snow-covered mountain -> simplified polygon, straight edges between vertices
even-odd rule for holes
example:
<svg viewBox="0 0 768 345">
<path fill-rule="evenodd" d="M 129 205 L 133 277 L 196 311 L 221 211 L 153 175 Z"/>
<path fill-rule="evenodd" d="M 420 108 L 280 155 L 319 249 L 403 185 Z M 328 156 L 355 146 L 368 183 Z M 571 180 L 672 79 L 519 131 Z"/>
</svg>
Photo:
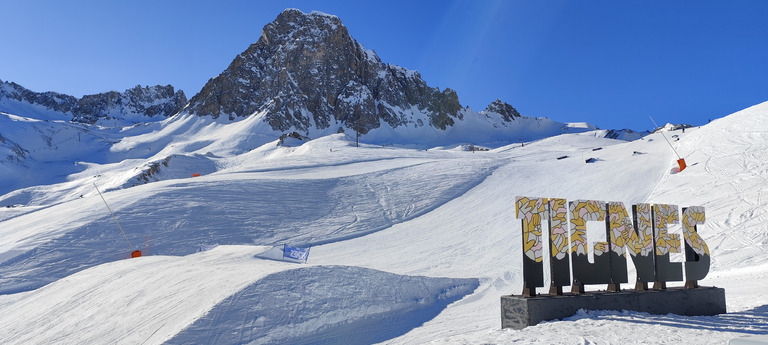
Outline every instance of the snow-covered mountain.
<svg viewBox="0 0 768 345">
<path fill-rule="evenodd" d="M 77 105 L 78 98 L 54 92 L 44 92 L 40 93 L 29 90 L 15 83 L 0 80 L 0 111 L 13 114 L 22 114 L 42 120 L 70 120 L 73 118 L 72 111 Z"/>
<path fill-rule="evenodd" d="M 222 74 L 210 80 L 199 93 L 190 100 L 189 112 L 204 116 L 227 116 L 232 119 L 267 112 L 265 119 L 275 131 L 294 130 L 310 134 L 310 129 L 336 131 L 340 126 L 366 133 L 385 123 L 393 128 L 404 126 L 430 126 L 444 130 L 463 118 L 462 108 L 454 91 L 449 89 L 443 91 L 427 86 L 418 73 L 390 64 L 384 64 L 374 52 L 366 49 L 352 38 L 338 17 L 318 12 L 306 14 L 294 8 L 281 13 L 275 21 L 265 26 L 259 40 L 238 56 Z"/>
<path fill-rule="evenodd" d="M 131 155 L 110 154 L 111 147 L 127 137 L 153 129 L 157 129 L 161 121 L 178 113 L 187 102 L 182 90 L 175 91 L 172 86 L 135 87 L 121 93 L 113 91 L 94 95 L 86 95 L 80 98 L 53 92 L 34 92 L 15 83 L 0 81 L 0 173 L 0 195 L 22 188 L 42 184 L 47 184 L 65 181 L 70 174 L 83 170 L 82 164 L 102 164 L 122 161 Z"/>
<path fill-rule="evenodd" d="M 216 119 L 221 116 L 232 121 L 256 115 L 266 124 L 260 127 L 261 132 L 272 139 L 294 131 L 312 139 L 344 130 L 362 134 L 364 142 L 380 144 L 407 144 L 427 146 L 448 145 L 467 143 L 496 146 L 523 140 L 532 140 L 562 133 L 567 125 L 547 119 L 522 116 L 510 105 L 498 99 L 480 113 L 462 106 L 456 93 L 450 89 L 441 90 L 427 85 L 418 72 L 382 62 L 377 55 L 354 40 L 338 17 L 318 12 L 305 13 L 289 8 L 264 27 L 260 38 L 239 56 L 218 76 L 210 80 L 187 104 L 183 92 L 174 90 L 172 86 L 136 87 L 119 94 L 114 91 L 77 98 L 52 92 L 35 93 L 14 83 L 3 82 L 0 91 L 0 111 L 29 118 L 65 120 L 113 127 L 152 121 L 180 113 Z"/>
<path fill-rule="evenodd" d="M 697 128 L 666 125 L 662 133 L 601 130 L 589 123 L 564 123 L 525 116 L 500 99 L 479 112 L 461 106 L 455 92 L 429 87 L 416 72 L 386 63 L 352 39 L 336 16 L 287 10 L 265 27 L 262 36 L 186 104 L 183 93 L 170 87 L 145 87 L 78 98 L 51 92 L 36 93 L 11 82 L 0 85 L 0 344 L 88 343 L 330 343 L 549 343 L 554 344 L 627 342 L 673 344 L 723 343 L 739 335 L 768 333 L 768 297 L 759 280 L 768 273 L 768 230 L 764 222 L 768 200 L 760 196 L 768 173 L 768 103 L 760 104 Z M 712 250 L 712 271 L 700 284 L 726 287 L 729 314 L 711 317 L 687 317 L 629 312 L 585 311 L 567 320 L 548 322 L 519 331 L 500 330 L 499 296 L 521 292 L 521 229 L 513 211 L 516 195 L 706 207 L 706 223 L 697 230 Z M 283 245 L 312 246 L 307 264 L 279 261 Z M 675 173 L 677 153 L 686 159 L 689 168 Z M 118 228 L 96 189 L 97 185 L 120 224 Z M 144 257 L 127 259 L 133 249 L 143 250 Z"/>
<path fill-rule="evenodd" d="M 643 132 L 636 132 L 629 129 L 623 129 L 621 130 L 608 130 L 605 135 L 606 138 L 617 139 L 621 140 L 632 141 L 637 140 L 649 134 L 649 131 Z"/>
<path fill-rule="evenodd" d="M 186 104 L 187 100 L 182 90 L 175 91 L 172 85 L 159 86 L 145 87 L 137 86 L 122 93 L 113 91 L 94 95 L 87 95 L 78 100 L 77 106 L 73 110 L 74 117 L 72 121 L 93 124 L 101 120 L 119 119 L 124 121 L 139 122 L 151 121 L 153 117 L 160 119 L 177 114 Z"/>
<path fill-rule="evenodd" d="M 0 170 L 5 172 L 0 178 L 0 195 L 15 191 L 14 201 L 26 204 L 34 201 L 20 195 L 36 195 L 18 189 L 36 185 L 65 182 L 89 164 L 120 165 L 126 170 L 111 188 L 125 187 L 161 179 L 171 160 L 178 161 L 182 155 L 207 162 L 209 155 L 239 154 L 286 136 L 312 139 L 343 132 L 367 144 L 425 148 L 455 146 L 491 148 L 549 137 L 554 135 L 595 130 L 593 125 L 577 125 L 524 116 L 507 103 L 497 99 L 480 113 L 462 106 L 456 93 L 449 89 L 441 90 L 427 85 L 417 72 L 381 62 L 374 52 L 365 48 L 352 38 L 338 17 L 317 12 L 307 13 L 289 8 L 265 26 L 259 39 L 240 55 L 218 76 L 211 79 L 188 103 L 183 92 L 170 86 L 137 87 L 121 92 L 112 91 L 78 98 L 53 92 L 34 92 L 12 82 L 0 82 Z"/>
<path fill-rule="evenodd" d="M 259 40 L 235 58 L 226 70 L 208 82 L 199 93 L 192 98 L 186 111 L 199 116 L 225 117 L 233 120 L 240 117 L 260 116 L 276 134 L 295 131 L 312 139 L 342 130 L 364 134 L 366 142 L 384 144 L 404 142 L 433 146 L 467 142 L 484 143 L 524 139 L 529 140 L 562 133 L 563 124 L 547 120 L 523 117 L 511 106 L 498 100 L 480 113 L 462 106 L 455 91 L 428 86 L 418 72 L 382 62 L 375 52 L 365 48 L 352 38 L 338 17 L 318 12 L 306 14 L 293 8 L 281 13 L 275 21 L 266 25 Z"/>
<path fill-rule="evenodd" d="M 119 125 L 128 125 L 140 122 L 158 121 L 163 118 L 177 114 L 188 101 L 181 90 L 175 91 L 172 85 L 145 87 L 138 86 L 121 93 L 114 91 L 91 95 L 86 95 L 80 98 L 53 92 L 46 92 L 40 93 L 29 90 L 15 83 L 0 81 L 0 111 L 12 114 L 18 114 L 42 120 L 70 120 L 74 122 L 109 125 L 115 127 Z M 104 123 L 108 120 L 114 121 Z"/>
</svg>

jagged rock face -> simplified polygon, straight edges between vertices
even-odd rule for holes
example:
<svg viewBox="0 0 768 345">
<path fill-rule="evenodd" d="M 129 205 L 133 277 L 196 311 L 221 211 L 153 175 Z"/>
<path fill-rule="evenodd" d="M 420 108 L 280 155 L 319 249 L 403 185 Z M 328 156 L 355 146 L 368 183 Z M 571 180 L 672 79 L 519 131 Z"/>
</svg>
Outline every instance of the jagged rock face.
<svg viewBox="0 0 768 345">
<path fill-rule="evenodd" d="M 499 99 L 488 105 L 483 112 L 484 113 L 492 112 L 501 115 L 505 121 L 509 122 L 514 120 L 517 117 L 521 117 L 521 115 L 515 108 Z"/>
<path fill-rule="evenodd" d="M 46 92 L 40 93 L 31 91 L 15 83 L 0 81 L 0 99 L 5 98 L 34 105 L 39 105 L 59 113 L 72 115 L 72 121 L 93 124 L 100 118 L 116 117 L 123 118 L 127 115 L 162 116 L 171 116 L 179 112 L 187 104 L 187 99 L 182 90 L 175 91 L 172 85 L 145 87 L 137 86 L 122 93 L 114 91 L 92 95 L 86 95 L 79 99 L 73 96 L 52 92 Z"/>
<path fill-rule="evenodd" d="M 179 112 L 188 101 L 182 90 L 175 91 L 172 85 L 145 87 L 138 86 L 120 93 L 114 91 L 92 95 L 83 96 L 77 103 L 73 110 L 73 121 L 84 123 L 95 123 L 98 119 L 113 116 L 121 117 L 130 114 L 142 114 L 148 116 L 170 116 Z"/>
<path fill-rule="evenodd" d="M 30 152 L 21 147 L 20 145 L 14 142 L 10 142 L 0 135 L 0 150 L 2 150 L 2 146 L 6 146 L 11 154 L 6 155 L 6 157 L 0 157 L 1 158 L 5 158 L 6 160 L 11 162 L 22 163 L 23 161 Z"/>
<path fill-rule="evenodd" d="M 292 128 L 305 132 L 312 126 L 322 130 L 338 122 L 363 133 L 380 126 L 382 121 L 393 127 L 405 125 L 424 125 L 409 118 L 405 109 L 417 108 L 427 115 L 431 126 L 443 129 L 454 124 L 454 120 L 461 116 L 457 94 L 448 88 L 443 91 L 427 86 L 418 73 L 392 65 L 384 65 L 374 52 L 365 49 L 353 39 L 337 17 L 315 12 L 308 14 L 292 9 L 281 13 L 274 22 L 266 25 L 259 40 L 235 58 L 228 68 L 218 76 L 208 81 L 201 91 L 190 100 L 189 111 L 200 116 L 226 116 L 232 119 L 266 111 L 265 119 L 275 131 L 287 131 Z"/>
<path fill-rule="evenodd" d="M 632 141 L 637 140 L 649 134 L 649 131 L 641 132 L 636 132 L 632 130 L 628 129 L 624 129 L 620 130 L 608 130 L 605 135 L 605 138 L 623 140 L 628 141 Z"/>
<path fill-rule="evenodd" d="M 74 108 L 78 100 L 76 97 L 53 92 L 47 92 L 39 93 L 31 91 L 13 82 L 4 82 L 0 80 L 0 98 L 6 98 L 15 100 L 21 102 L 26 102 L 32 104 L 37 104 L 61 113 L 68 113 Z"/>
</svg>

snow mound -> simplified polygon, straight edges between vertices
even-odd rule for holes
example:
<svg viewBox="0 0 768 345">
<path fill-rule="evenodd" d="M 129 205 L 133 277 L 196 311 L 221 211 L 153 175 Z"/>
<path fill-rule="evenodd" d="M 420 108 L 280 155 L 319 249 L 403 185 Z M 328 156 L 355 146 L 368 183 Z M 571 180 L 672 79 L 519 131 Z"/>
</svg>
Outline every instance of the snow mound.
<svg viewBox="0 0 768 345">
<path fill-rule="evenodd" d="M 121 186 L 127 188 L 141 184 L 163 180 L 193 177 L 197 177 L 215 172 L 217 169 L 215 162 L 209 157 L 199 154 L 189 155 L 173 154 L 161 160 L 148 161 L 141 166 L 134 168 L 133 172 L 139 172 L 131 177 Z"/>
<path fill-rule="evenodd" d="M 164 344 L 185 344 L 196 343 L 219 344 L 287 344 L 370 344 L 380 342 L 401 335 L 431 319 L 448 305 L 475 290 L 479 284 L 478 279 L 459 279 L 404 276 L 358 267 L 332 266 L 320 266 L 283 271 L 270 275 L 252 284 L 224 300 L 208 313 Z M 275 301 L 284 300 L 286 295 L 300 303 L 300 307 L 284 305 Z"/>
</svg>

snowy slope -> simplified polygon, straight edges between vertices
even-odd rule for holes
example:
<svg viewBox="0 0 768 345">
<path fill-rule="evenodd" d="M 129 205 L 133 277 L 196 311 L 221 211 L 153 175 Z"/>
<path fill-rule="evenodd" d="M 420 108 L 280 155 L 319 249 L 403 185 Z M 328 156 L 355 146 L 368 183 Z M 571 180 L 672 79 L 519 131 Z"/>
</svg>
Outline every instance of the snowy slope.
<svg viewBox="0 0 768 345">
<path fill-rule="evenodd" d="M 109 151 L 126 159 L 104 164 L 89 164 L 67 181 L 4 197 L 38 201 L 0 210 L 0 340 L 4 343 L 272 343 L 539 343 L 554 344 L 605 343 L 720 344 L 740 335 L 768 334 L 768 295 L 763 290 L 768 264 L 762 183 L 768 176 L 768 160 L 760 154 L 768 150 L 768 102 L 694 129 L 664 132 L 689 165 L 682 173 L 671 174 L 677 158 L 660 132 L 632 142 L 604 139 L 596 132 L 569 134 L 477 152 L 446 147 L 426 150 L 364 144 L 359 149 L 347 134 L 327 136 L 285 148 L 253 137 L 256 115 L 226 126 L 216 120 L 179 117 L 124 139 Z M 519 331 L 500 330 L 499 296 L 521 292 L 520 223 L 514 216 L 514 197 L 519 195 L 621 201 L 627 204 L 643 202 L 705 206 L 708 222 L 698 230 L 713 252 L 713 268 L 701 284 L 726 287 L 729 314 L 711 317 L 686 317 L 628 312 L 586 311 L 564 321 L 548 322 Z M 308 265 L 269 260 L 269 251 L 281 244 L 312 245 Z M 124 184 L 134 177 L 128 168 L 161 161 L 170 156 L 169 167 L 160 166 L 157 181 L 130 187 Z M 130 249 L 92 186 L 99 184 L 133 246 L 145 251 L 146 257 L 127 259 Z M 199 252 L 201 245 L 219 245 L 211 251 Z M 61 190 L 78 191 L 82 196 L 73 198 Z"/>
<path fill-rule="evenodd" d="M 105 189 L 124 188 L 155 181 L 189 176 L 193 173 L 209 174 L 228 164 L 228 159 L 253 151 L 264 151 L 267 144 L 276 145 L 278 138 L 284 133 L 273 130 L 265 118 L 268 111 L 233 120 L 198 116 L 184 113 L 159 121 L 126 125 L 119 121 L 110 126 L 81 124 L 63 120 L 50 120 L 0 112 L 0 202 L 0 206 L 19 205 L 42 205 L 73 199 L 87 194 L 80 184 L 72 181 L 98 175 Z M 392 128 L 385 123 L 360 138 L 361 142 L 372 145 L 406 147 L 421 149 L 475 145 L 494 148 L 516 142 L 536 140 L 560 134 L 564 131 L 571 133 L 590 131 L 590 126 L 571 126 L 544 118 L 519 117 L 502 128 L 496 128 L 499 119 L 493 119 L 497 114 L 484 115 L 465 108 L 462 112 L 465 119 L 460 126 L 451 127 L 444 131 L 429 126 Z M 310 139 L 322 138 L 337 133 L 338 125 L 322 130 L 314 128 L 308 132 Z M 56 193 L 40 193 L 38 185 L 55 185 Z M 347 130 L 347 136 L 354 138 L 355 132 Z M 23 110 L 29 113 L 31 108 L 28 104 Z"/>
<path fill-rule="evenodd" d="M 73 175 L 88 170 L 88 165 L 120 162 L 126 159 L 147 158 L 152 151 L 113 152 L 112 146 L 120 142 L 124 137 L 132 137 L 148 132 L 155 131 L 162 125 L 158 123 L 139 124 L 127 127 L 102 127 L 71 122 L 63 120 L 48 120 L 11 114 L 0 112 L 0 170 L 8 173 L 0 175 L 0 205 L 7 205 L 2 200 L 4 194 L 14 191 L 18 192 L 20 188 L 66 182 L 73 179 Z M 32 201 L 25 201 L 21 204 L 30 204 Z"/>
</svg>

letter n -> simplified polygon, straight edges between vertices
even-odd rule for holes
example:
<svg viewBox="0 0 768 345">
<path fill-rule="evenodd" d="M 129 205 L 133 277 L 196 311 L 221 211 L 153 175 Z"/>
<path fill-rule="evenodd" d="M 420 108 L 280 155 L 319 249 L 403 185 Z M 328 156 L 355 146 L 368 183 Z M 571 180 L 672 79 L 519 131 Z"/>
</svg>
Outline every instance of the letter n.
<svg viewBox="0 0 768 345">
<path fill-rule="evenodd" d="M 666 281 L 683 281 L 682 268 L 682 264 L 678 262 L 670 262 L 670 253 L 680 253 L 680 240 L 678 234 L 669 234 L 668 224 L 677 224 L 679 221 L 678 207 L 674 205 L 655 204 L 653 207 L 654 231 L 655 251 L 655 269 L 656 281 L 654 285 L 654 289 L 666 289 Z"/>
</svg>

